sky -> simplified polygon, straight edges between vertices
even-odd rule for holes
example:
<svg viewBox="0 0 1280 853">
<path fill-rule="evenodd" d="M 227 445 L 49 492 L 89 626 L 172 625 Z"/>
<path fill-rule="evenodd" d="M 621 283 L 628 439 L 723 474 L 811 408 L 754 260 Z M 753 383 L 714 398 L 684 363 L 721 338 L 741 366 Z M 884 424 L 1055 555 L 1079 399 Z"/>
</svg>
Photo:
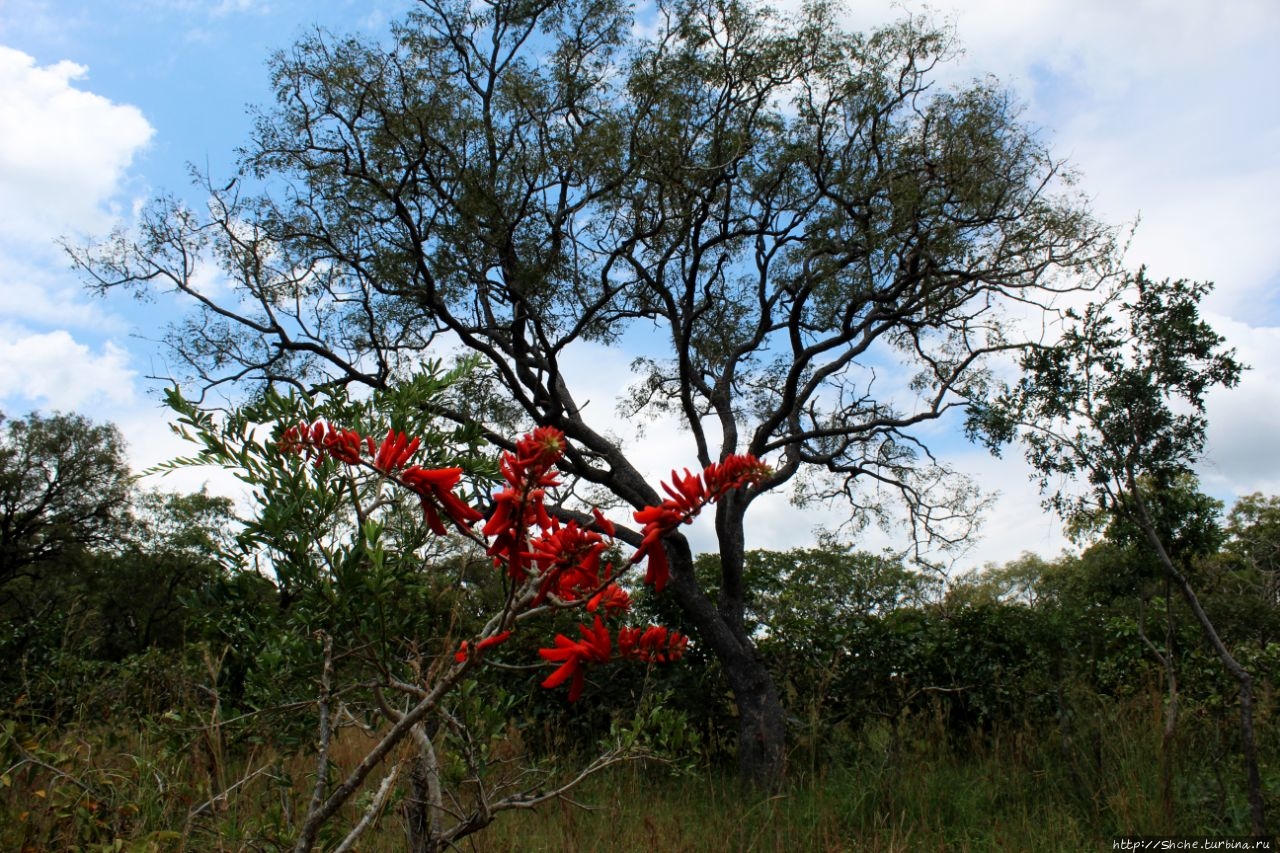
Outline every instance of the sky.
<svg viewBox="0 0 1280 853">
<path fill-rule="evenodd" d="M 164 192 L 189 193 L 188 163 L 226 177 L 252 124 L 248 106 L 270 101 L 266 58 L 318 24 L 341 32 L 379 34 L 408 7 L 404 0 L 0 0 L 0 411 L 14 418 L 30 411 L 75 411 L 120 425 L 138 471 L 187 450 L 171 435 L 157 393 L 169 368 L 158 340 L 169 304 L 142 308 L 125 296 L 98 298 L 86 293 L 55 241 L 100 235 L 128 223 L 147 199 Z M 939 74 L 942 86 L 994 75 L 1025 107 L 1025 117 L 1080 174 L 1080 184 L 1100 219 L 1118 225 L 1138 223 L 1127 254 L 1129 266 L 1146 265 L 1151 275 L 1212 280 L 1218 286 L 1204 306 L 1207 317 L 1251 367 L 1238 388 L 1209 398 L 1210 440 L 1200 472 L 1205 489 L 1223 501 L 1254 492 L 1280 494 L 1280 129 L 1280 3 L 1270 0 L 940 0 L 928 13 L 953 25 L 962 52 Z M 946 459 L 996 496 L 978 540 L 962 559 L 971 564 L 1007 561 L 1028 550 L 1052 557 L 1067 545 L 1059 525 L 1045 513 L 1016 451 L 1001 461 L 951 440 Z M 781 549 L 809 544 L 815 525 L 838 521 L 838 511 L 793 510 L 781 496 L 752 510 L 749 547 Z M 672 457 L 681 440 L 670 424 L 656 423 L 636 443 L 655 478 L 694 461 Z M 583 361 L 588 399 L 608 398 L 632 358 L 628 352 L 599 350 Z M 855 2 L 843 14 L 851 28 L 868 28 L 926 8 L 916 3 Z M 186 472 L 156 485 L 168 488 L 234 488 L 215 472 Z M 901 544 L 895 535 L 875 532 L 860 543 L 871 548 Z M 709 544 L 705 528 L 694 531 L 695 546 Z"/>
</svg>

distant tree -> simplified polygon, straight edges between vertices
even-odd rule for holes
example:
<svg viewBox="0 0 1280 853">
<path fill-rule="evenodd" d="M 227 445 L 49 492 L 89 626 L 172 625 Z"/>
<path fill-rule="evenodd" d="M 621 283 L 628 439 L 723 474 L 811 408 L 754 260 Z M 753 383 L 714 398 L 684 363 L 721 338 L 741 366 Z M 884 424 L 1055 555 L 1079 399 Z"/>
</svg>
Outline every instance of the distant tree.
<svg viewBox="0 0 1280 853">
<path fill-rule="evenodd" d="M 1259 492 L 1239 498 L 1227 517 L 1226 533 L 1228 537 L 1226 547 L 1229 552 L 1239 558 L 1255 575 L 1258 597 L 1272 608 L 1280 607 L 1280 496 L 1265 497 Z"/>
<path fill-rule="evenodd" d="M 46 417 L 34 412 L 23 419 L 8 420 L 0 413 L 0 606 L 9 618 L 32 616 L 29 596 L 19 593 L 17 581 L 27 587 L 57 583 L 57 566 L 82 558 L 88 550 L 113 547 L 123 529 L 130 505 L 132 478 L 125 456 L 125 442 L 116 426 L 95 423 L 77 414 L 53 414 Z"/>
<path fill-rule="evenodd" d="M 167 339 L 203 391 L 228 383 L 390 386 L 412 371 L 431 347 L 458 344 L 484 359 L 488 380 L 441 411 L 462 423 L 484 422 L 491 442 L 511 447 L 492 402 L 528 423 L 563 429 L 572 448 L 560 468 L 634 510 L 661 501 L 629 447 L 611 433 L 611 413 L 573 389 L 563 367 L 585 345 L 644 339 L 623 413 L 673 415 L 690 439 L 687 454 L 671 462 L 704 467 L 737 452 L 771 462 L 773 476 L 720 502 L 715 517 L 721 576 L 715 601 L 696 578 L 689 541 L 677 531 L 663 539 L 675 597 L 727 675 L 738 707 L 740 767 L 745 778 L 776 786 L 784 768 L 784 712 L 745 623 L 747 512 L 759 496 L 795 484 L 805 499 L 847 499 L 858 518 L 880 513 L 886 493 L 904 499 L 916 537 L 952 541 L 966 534 L 973 493 L 930 454 L 918 429 L 985 391 L 985 357 L 1013 346 L 1001 306 L 1041 302 L 1108 262 L 1113 244 L 1007 94 L 989 80 L 950 91 L 936 90 L 930 74 L 952 49 L 947 34 L 916 18 L 866 35 L 846 32 L 833 3 L 813 2 L 785 17 L 741 0 L 662 0 L 637 12 L 616 0 L 421 0 L 385 42 L 310 35 L 270 63 L 278 103 L 261 114 L 235 180 L 208 184 L 207 216 L 166 198 L 144 213 L 139 230 L 72 253 L 96 289 L 128 286 L 184 292 L 197 308 Z M 212 256 L 233 285 L 226 298 L 200 284 L 195 262 Z M 642 533 L 630 525 L 618 537 L 636 547 Z"/>
<path fill-rule="evenodd" d="M 1240 687 L 1240 724 L 1253 833 L 1265 835 L 1265 807 L 1253 723 L 1253 678 L 1231 652 L 1204 607 L 1188 573 L 1189 560 L 1221 543 L 1212 502 L 1197 491 L 1192 467 L 1200 458 L 1206 441 L 1205 395 L 1215 387 L 1234 387 L 1243 368 L 1223 340 L 1200 315 L 1199 304 L 1212 285 L 1181 280 L 1152 281 L 1139 270 L 1081 312 L 1067 310 L 1065 327 L 1058 343 L 1032 348 L 1021 358 L 1022 379 L 986 404 L 971 407 L 969 430 L 996 450 L 1013 439 L 1020 440 L 1051 505 L 1069 519 L 1103 510 L 1111 521 L 1109 536 L 1124 542 L 1140 541 L 1185 602 L 1222 663 Z M 1085 491 L 1063 484 L 1062 477 L 1083 479 Z"/>
<path fill-rule="evenodd" d="M 93 610 L 96 640 L 95 656 L 114 661 L 150 648 L 179 648 L 187 638 L 186 631 L 191 612 L 189 600 L 218 579 L 240 568 L 233 546 L 236 527 L 232 500 L 202 491 L 188 494 L 143 491 L 134 501 L 131 522 L 112 549 L 100 552 L 87 565 L 83 578 L 84 606 Z"/>
</svg>

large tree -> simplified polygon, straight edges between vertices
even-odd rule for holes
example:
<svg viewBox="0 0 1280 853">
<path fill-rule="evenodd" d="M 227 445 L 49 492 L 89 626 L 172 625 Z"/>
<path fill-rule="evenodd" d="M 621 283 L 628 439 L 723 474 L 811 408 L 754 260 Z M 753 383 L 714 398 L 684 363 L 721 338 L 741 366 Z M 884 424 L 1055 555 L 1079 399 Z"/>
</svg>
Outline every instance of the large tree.
<svg viewBox="0 0 1280 853">
<path fill-rule="evenodd" d="M 945 92 L 933 87 L 930 74 L 951 48 L 948 35 L 915 18 L 870 34 L 847 33 L 834 6 L 816 1 L 784 18 L 738 0 L 665 0 L 633 14 L 618 0 L 421 0 L 384 42 L 313 34 L 271 60 L 276 105 L 262 112 L 231 184 L 207 179 L 208 215 L 166 198 L 151 207 L 133 232 L 72 253 L 97 289 L 132 286 L 185 292 L 197 308 L 168 339 L 205 389 L 229 382 L 390 385 L 441 342 L 481 355 L 494 395 L 527 421 L 562 428 L 574 448 L 562 463 L 565 472 L 635 508 L 661 499 L 613 428 L 608 407 L 586 407 L 563 370 L 584 343 L 613 343 L 638 330 L 646 343 L 624 405 L 628 416 L 663 412 L 680 420 L 690 444 L 685 462 L 704 465 L 734 453 L 756 453 L 774 466 L 768 481 L 723 500 L 715 517 L 722 578 L 714 601 L 697 582 L 688 541 L 676 532 L 665 539 L 675 597 L 727 674 L 740 714 L 740 764 L 747 778 L 774 784 L 782 774 L 784 720 L 776 689 L 745 628 L 743 572 L 748 510 L 761 495 L 802 479 L 810 498 L 843 497 L 863 511 L 880 498 L 862 491 L 864 481 L 904 497 L 917 535 L 948 535 L 968 492 L 951 490 L 917 430 L 983 390 L 985 356 L 1015 346 L 1002 319 L 1002 304 L 1033 304 L 1098 272 L 1111 253 L 1111 234 L 1089 216 L 1066 175 L 1002 89 L 988 80 Z M 489 424 L 494 443 L 510 443 L 471 393 L 447 416 Z M 214 257 L 235 287 L 229 298 L 195 274 L 198 260 Z"/>
</svg>

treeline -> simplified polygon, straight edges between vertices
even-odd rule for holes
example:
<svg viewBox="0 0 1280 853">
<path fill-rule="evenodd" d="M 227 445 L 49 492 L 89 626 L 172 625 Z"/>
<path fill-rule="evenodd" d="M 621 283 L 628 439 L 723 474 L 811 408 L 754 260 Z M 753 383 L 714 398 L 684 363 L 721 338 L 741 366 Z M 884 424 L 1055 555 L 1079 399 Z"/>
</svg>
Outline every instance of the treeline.
<svg viewBox="0 0 1280 853">
<path fill-rule="evenodd" d="M 461 639 L 473 635 L 508 591 L 485 555 L 424 534 L 417 511 L 390 516 L 387 535 L 398 547 L 317 566 L 311 574 L 276 574 L 225 498 L 144 491 L 135 486 L 118 431 L 72 414 L 3 421 L 0 576 L 2 752 L 8 811 L 30 821 L 32 793 L 62 779 L 70 804 L 98 803 L 103 793 L 75 771 L 72 753 L 41 753 L 38 744 L 97 729 L 155 733 L 176 756 L 200 755 L 184 819 L 240 789 L 231 758 L 269 749 L 300 756 L 315 748 L 320 677 L 338 702 L 329 709 L 339 728 L 377 727 L 381 683 L 452 661 Z M 1087 809 L 1100 809 L 1113 726 L 1135 714 L 1160 738 L 1160 796 L 1173 826 L 1188 809 L 1199 826 L 1236 831 L 1247 824 L 1234 713 L 1237 690 L 1161 567 L 1125 526 L 1103 514 L 1082 521 L 1095 542 L 1078 555 L 1034 556 L 949 579 L 896 558 L 835 545 L 785 552 L 751 551 L 746 559 L 747 628 L 778 685 L 788 714 L 789 762 L 794 777 L 817 779 L 872 749 L 906 774 L 921 751 L 943 748 L 960 755 L 1013 739 L 1055 759 Z M 677 666 L 594 668 L 580 702 L 537 687 L 547 670 L 529 665 L 549 635 L 516 632 L 502 648 L 502 661 L 460 692 L 447 711 L 473 748 L 545 762 L 581 760 L 620 743 L 683 767 L 731 764 L 738 736 L 733 699 L 715 659 L 695 642 Z M 1166 540 L 1223 639 L 1254 677 L 1263 767 L 1279 756 L 1273 692 L 1280 672 L 1280 498 L 1251 494 L 1227 512 L 1183 483 L 1159 505 L 1183 509 L 1163 521 Z M 59 819 L 108 838 L 127 836 L 137 814 L 68 808 Z M 633 589 L 638 616 L 693 633 L 672 601 Z M 696 568 L 713 594 L 719 573 L 715 555 L 702 555 Z M 582 615 L 570 610 L 554 616 L 556 630 L 573 636 Z M 285 833 L 288 809 L 274 817 Z"/>
</svg>

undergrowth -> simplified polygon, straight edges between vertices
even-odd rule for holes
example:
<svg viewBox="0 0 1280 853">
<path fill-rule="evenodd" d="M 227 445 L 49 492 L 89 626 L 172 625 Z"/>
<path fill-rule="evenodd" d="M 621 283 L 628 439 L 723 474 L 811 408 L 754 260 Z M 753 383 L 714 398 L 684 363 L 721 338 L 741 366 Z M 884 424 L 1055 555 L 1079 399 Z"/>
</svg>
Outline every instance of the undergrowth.
<svg viewBox="0 0 1280 853">
<path fill-rule="evenodd" d="M 796 773 L 785 790 L 770 794 L 742 790 L 728 767 L 676 767 L 656 761 L 636 761 L 599 773 L 567 799 L 529 813 L 506 815 L 463 847 L 478 853 L 505 851 L 762 851 L 1079 850 L 1108 849 L 1112 835 L 1239 834 L 1248 825 L 1232 752 L 1219 729 L 1187 725 L 1181 739 L 1176 801 L 1171 809 L 1161 796 L 1156 696 L 1119 705 L 1102 703 L 1070 730 L 987 731 L 956 737 L 936 718 L 923 717 L 869 727 L 854 741 L 836 744 L 818 772 Z M 222 727 L 167 718 L 138 722 L 85 721 L 58 729 L 9 720 L 0 724 L 0 850 L 24 851 L 270 851 L 287 849 L 313 779 L 314 758 L 308 752 L 246 739 L 230 742 Z M 401 850 L 404 842 L 398 802 L 393 798 L 359 848 L 366 853 Z M 349 728 L 336 740 L 332 756 L 335 770 L 353 765 L 369 747 L 365 734 Z"/>
</svg>

